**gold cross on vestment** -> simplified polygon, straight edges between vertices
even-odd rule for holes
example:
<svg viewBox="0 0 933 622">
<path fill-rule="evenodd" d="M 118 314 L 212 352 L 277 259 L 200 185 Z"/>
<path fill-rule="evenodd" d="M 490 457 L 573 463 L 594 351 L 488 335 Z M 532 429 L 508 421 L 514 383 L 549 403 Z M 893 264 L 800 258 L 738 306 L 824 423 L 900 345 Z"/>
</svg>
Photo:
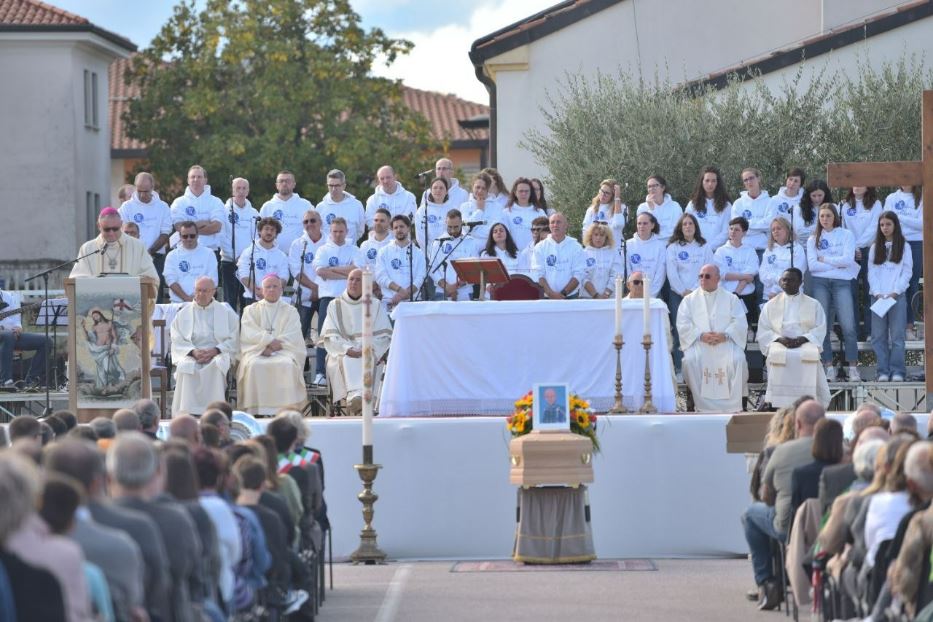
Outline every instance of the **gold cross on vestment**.
<svg viewBox="0 0 933 622">
<path fill-rule="evenodd" d="M 725 371 L 721 368 L 719 368 L 715 374 L 716 379 L 717 378 L 719 385 L 723 385 L 726 375 Z"/>
<path fill-rule="evenodd" d="M 705 384 L 709 384 L 710 379 L 713 375 L 708 368 L 705 368 L 703 372 L 704 382 Z"/>
</svg>

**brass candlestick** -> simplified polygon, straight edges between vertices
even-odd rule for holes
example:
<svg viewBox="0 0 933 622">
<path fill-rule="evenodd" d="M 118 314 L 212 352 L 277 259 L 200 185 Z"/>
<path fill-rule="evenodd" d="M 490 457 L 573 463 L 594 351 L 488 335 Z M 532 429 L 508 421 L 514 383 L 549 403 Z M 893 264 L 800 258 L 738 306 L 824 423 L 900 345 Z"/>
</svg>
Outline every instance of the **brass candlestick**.
<svg viewBox="0 0 933 622">
<path fill-rule="evenodd" d="M 615 401 L 613 407 L 608 411 L 613 414 L 623 414 L 628 413 L 628 409 L 623 405 L 622 396 L 622 383 L 621 360 L 621 349 L 624 344 L 623 339 L 621 334 L 617 334 L 614 338 L 613 342 L 616 352 L 615 392 Z"/>
<path fill-rule="evenodd" d="M 384 562 L 386 558 L 386 553 L 380 550 L 377 543 L 377 534 L 372 525 L 372 521 L 374 514 L 374 504 L 378 497 L 372 490 L 373 484 L 381 465 L 372 463 L 372 446 L 364 447 L 364 464 L 353 465 L 363 482 L 364 490 L 358 494 L 358 498 L 363 505 L 364 526 L 360 533 L 360 546 L 350 555 L 351 559 L 355 564 L 362 563 L 370 565 Z M 368 455 L 365 449 L 369 450 Z"/>
<path fill-rule="evenodd" d="M 642 343 L 645 350 L 645 366 L 644 399 L 642 407 L 638 410 L 640 414 L 652 414 L 657 412 L 652 400 L 652 389 L 650 359 L 650 351 L 653 342 L 650 334 L 644 335 Z"/>
</svg>

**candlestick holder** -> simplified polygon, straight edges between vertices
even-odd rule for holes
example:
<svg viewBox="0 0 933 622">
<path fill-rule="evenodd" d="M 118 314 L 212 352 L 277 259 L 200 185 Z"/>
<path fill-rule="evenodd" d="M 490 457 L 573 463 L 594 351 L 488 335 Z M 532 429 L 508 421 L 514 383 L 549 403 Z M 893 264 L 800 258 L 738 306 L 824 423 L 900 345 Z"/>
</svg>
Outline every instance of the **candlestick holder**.
<svg viewBox="0 0 933 622">
<path fill-rule="evenodd" d="M 646 334 L 643 338 L 642 344 L 645 350 L 645 366 L 644 399 L 642 407 L 638 410 L 640 414 L 652 414 L 657 412 L 657 408 L 653 405 L 652 396 L 652 387 L 650 357 L 650 352 L 653 342 L 650 334 Z"/>
<path fill-rule="evenodd" d="M 373 483 L 382 465 L 372 463 L 372 446 L 364 447 L 364 463 L 354 465 L 363 483 L 364 490 L 358 494 L 358 498 L 363 505 L 363 512 L 364 525 L 360 533 L 360 543 L 358 548 L 352 553 L 350 557 L 354 564 L 363 563 L 369 565 L 384 563 L 387 554 L 379 548 L 377 542 L 377 534 L 372 525 L 374 513 L 374 503 L 380 498 L 372 491 Z"/>
<path fill-rule="evenodd" d="M 624 342 L 621 334 L 617 334 L 614 338 L 613 342 L 616 352 L 615 390 L 615 399 L 613 407 L 608 411 L 613 414 L 624 414 L 628 413 L 628 409 L 624 405 L 622 399 L 622 383 L 621 360 L 621 352 Z"/>
</svg>

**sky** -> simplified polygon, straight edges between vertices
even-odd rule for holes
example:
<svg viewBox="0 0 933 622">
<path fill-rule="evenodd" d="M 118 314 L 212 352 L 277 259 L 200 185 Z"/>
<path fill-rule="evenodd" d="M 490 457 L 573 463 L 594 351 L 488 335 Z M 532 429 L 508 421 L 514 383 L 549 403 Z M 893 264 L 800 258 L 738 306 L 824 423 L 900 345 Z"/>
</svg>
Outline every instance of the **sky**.
<svg viewBox="0 0 933 622">
<path fill-rule="evenodd" d="M 444 2 L 433 0 L 350 0 L 366 28 L 379 27 L 390 36 L 410 40 L 415 46 L 410 54 L 399 59 L 390 67 L 383 66 L 374 67 L 374 73 L 381 76 L 400 79 L 409 87 L 454 94 L 467 100 L 488 104 L 488 95 L 484 87 L 476 78 L 468 53 L 473 41 L 555 4 L 559 0 L 483 0 Z M 96 25 L 126 37 L 141 49 L 146 47 L 171 15 L 175 1 L 168 0 L 44 0 L 49 3 L 87 18 Z"/>
</svg>

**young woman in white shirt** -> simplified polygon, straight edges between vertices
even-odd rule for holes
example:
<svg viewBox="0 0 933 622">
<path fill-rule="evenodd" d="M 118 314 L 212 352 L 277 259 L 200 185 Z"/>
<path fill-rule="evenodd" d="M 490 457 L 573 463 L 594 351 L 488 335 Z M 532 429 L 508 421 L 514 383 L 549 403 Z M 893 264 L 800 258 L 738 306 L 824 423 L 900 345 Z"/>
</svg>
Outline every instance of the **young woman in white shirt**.
<svg viewBox="0 0 933 622">
<path fill-rule="evenodd" d="M 601 181 L 596 195 L 592 198 L 591 203 L 585 213 L 582 226 L 582 231 L 584 235 L 594 223 L 607 223 L 611 228 L 614 238 L 620 242 L 617 248 L 621 248 L 621 241 L 624 234 L 626 206 L 622 203 L 621 192 L 621 185 L 614 179 L 609 178 Z"/>
<path fill-rule="evenodd" d="M 537 178 L 531 178 L 531 184 L 537 200 L 537 205 L 545 211 L 549 215 L 554 211 L 548 207 L 545 190 L 542 181 Z"/>
<path fill-rule="evenodd" d="M 819 208 L 825 203 L 833 203 L 832 193 L 824 180 L 817 179 L 811 181 L 806 187 L 800 202 L 792 212 L 793 220 L 792 224 L 796 240 L 802 244 L 806 244 L 807 240 L 813 233 L 817 225 Z"/>
<path fill-rule="evenodd" d="M 784 271 L 791 267 L 798 268 L 803 273 L 807 272 L 806 250 L 803 246 L 795 241 L 789 221 L 782 217 L 777 217 L 772 221 L 767 246 L 762 257 L 758 275 L 763 287 L 763 303 L 782 292 L 779 280 Z M 790 256 L 793 247 L 793 258 Z"/>
<path fill-rule="evenodd" d="M 913 265 L 913 270 L 909 287 L 906 293 L 907 305 L 908 339 L 912 340 L 917 338 L 913 326 L 915 319 L 911 301 L 919 288 L 919 280 L 922 275 L 923 267 L 923 254 L 922 250 L 923 228 L 922 187 L 902 186 L 896 191 L 888 195 L 884 202 L 884 211 L 892 211 L 897 214 L 903 234 L 910 248 Z"/>
<path fill-rule="evenodd" d="M 676 320 L 681 301 L 699 286 L 699 274 L 701 266 L 714 262 L 712 249 L 701 233 L 698 219 L 691 213 L 685 213 L 677 223 L 666 250 L 666 273 L 670 289 L 668 303 L 672 333 L 672 356 L 678 382 L 682 382 L 681 369 L 681 362 L 683 354 L 680 349 Z"/>
<path fill-rule="evenodd" d="M 758 303 L 760 296 L 757 290 L 757 276 L 760 262 L 756 249 L 745 241 L 750 225 L 745 217 L 740 216 L 730 219 L 728 241 L 715 252 L 715 262 L 719 268 L 722 279 L 720 284 L 722 288 L 733 293 L 740 298 L 745 306 L 749 330 L 753 330 L 757 325 L 760 311 Z"/>
<path fill-rule="evenodd" d="M 609 226 L 601 223 L 594 223 L 583 234 L 584 253 L 586 260 L 586 275 L 580 295 L 581 298 L 608 299 L 614 295 L 616 277 L 622 274 L 623 268 L 620 255 L 616 248 L 612 230 Z"/>
<path fill-rule="evenodd" d="M 853 293 L 857 308 L 863 308 L 863 322 L 859 322 L 858 331 L 859 341 L 865 340 L 869 334 L 871 326 L 871 316 L 867 277 L 868 257 L 869 248 L 874 243 L 879 217 L 882 211 L 882 206 L 873 187 L 851 187 L 846 197 L 839 206 L 844 227 L 854 234 L 856 246 L 856 260 L 861 264 L 858 276 L 853 283 Z"/>
<path fill-rule="evenodd" d="M 523 255 L 519 251 L 506 226 L 501 223 L 496 223 L 491 226 L 484 250 L 480 253 L 480 257 L 493 258 L 498 258 L 505 267 L 507 274 L 511 275 L 518 274 L 526 274 L 530 268 L 523 259 Z M 490 284 L 487 287 L 487 298 L 491 295 L 494 285 Z"/>
<path fill-rule="evenodd" d="M 886 211 L 879 217 L 875 241 L 868 252 L 868 277 L 870 298 L 872 303 L 882 298 L 890 298 L 896 302 L 882 317 L 872 311 L 871 320 L 871 341 L 878 363 L 878 382 L 890 381 L 903 382 L 906 376 L 905 355 L 905 338 L 908 301 L 906 295 L 913 269 L 912 256 L 904 236 L 896 212 Z"/>
<path fill-rule="evenodd" d="M 685 211 L 695 216 L 699 225 L 699 229 L 697 233 L 702 235 L 713 252 L 727 241 L 728 233 L 728 223 L 731 218 L 732 206 L 720 172 L 716 167 L 708 166 L 703 168 Z"/>
<path fill-rule="evenodd" d="M 831 348 L 830 335 L 834 321 L 838 320 L 843 332 L 843 365 L 848 367 L 848 381 L 853 382 L 861 381 L 857 368 L 858 356 L 854 302 L 851 289 L 851 281 L 858 274 L 858 265 L 855 259 L 855 239 L 852 233 L 841 226 L 841 220 L 834 204 L 825 203 L 819 208 L 817 224 L 813 235 L 807 241 L 808 266 L 812 276 L 812 295 L 823 307 L 827 320 L 827 329 L 823 344 L 822 359 L 826 369 L 827 380 L 832 381 L 837 378 L 836 369 L 832 364 L 833 353 Z"/>
<path fill-rule="evenodd" d="M 518 248 L 523 250 L 531 241 L 531 231 L 532 221 L 537 217 L 547 215 L 546 210 L 537 205 L 537 198 L 530 180 L 521 176 L 513 184 L 508 202 L 503 215 L 507 226 Z"/>
<path fill-rule="evenodd" d="M 485 168 L 476 176 L 483 175 L 488 176 L 491 182 L 487 189 L 487 201 L 496 204 L 501 208 L 504 208 L 508 201 L 509 196 L 507 188 L 501 175 L 496 168 Z"/>
<path fill-rule="evenodd" d="M 647 194 L 645 200 L 637 209 L 637 213 L 650 212 L 658 222 L 660 227 L 660 237 L 666 241 L 673 233 L 674 227 L 683 213 L 683 209 L 680 204 L 672 199 L 670 194 L 666 193 L 667 183 L 661 175 L 653 175 L 646 180 Z"/>
<path fill-rule="evenodd" d="M 666 283 L 666 241 L 659 236 L 660 226 L 654 215 L 649 212 L 641 212 L 636 219 L 636 233 L 627 243 L 627 275 L 640 270 L 650 281 L 650 292 L 645 293 L 658 299 Z"/>
<path fill-rule="evenodd" d="M 460 211 L 465 215 L 466 222 L 484 222 L 485 224 L 475 226 L 470 229 L 469 235 L 476 240 L 478 244 L 485 244 L 489 236 L 490 229 L 493 224 L 504 221 L 504 210 L 503 206 L 489 198 L 489 188 L 494 187 L 494 181 L 490 176 L 484 173 L 479 173 L 473 179 L 471 185 L 471 199 L 460 207 Z"/>
</svg>

